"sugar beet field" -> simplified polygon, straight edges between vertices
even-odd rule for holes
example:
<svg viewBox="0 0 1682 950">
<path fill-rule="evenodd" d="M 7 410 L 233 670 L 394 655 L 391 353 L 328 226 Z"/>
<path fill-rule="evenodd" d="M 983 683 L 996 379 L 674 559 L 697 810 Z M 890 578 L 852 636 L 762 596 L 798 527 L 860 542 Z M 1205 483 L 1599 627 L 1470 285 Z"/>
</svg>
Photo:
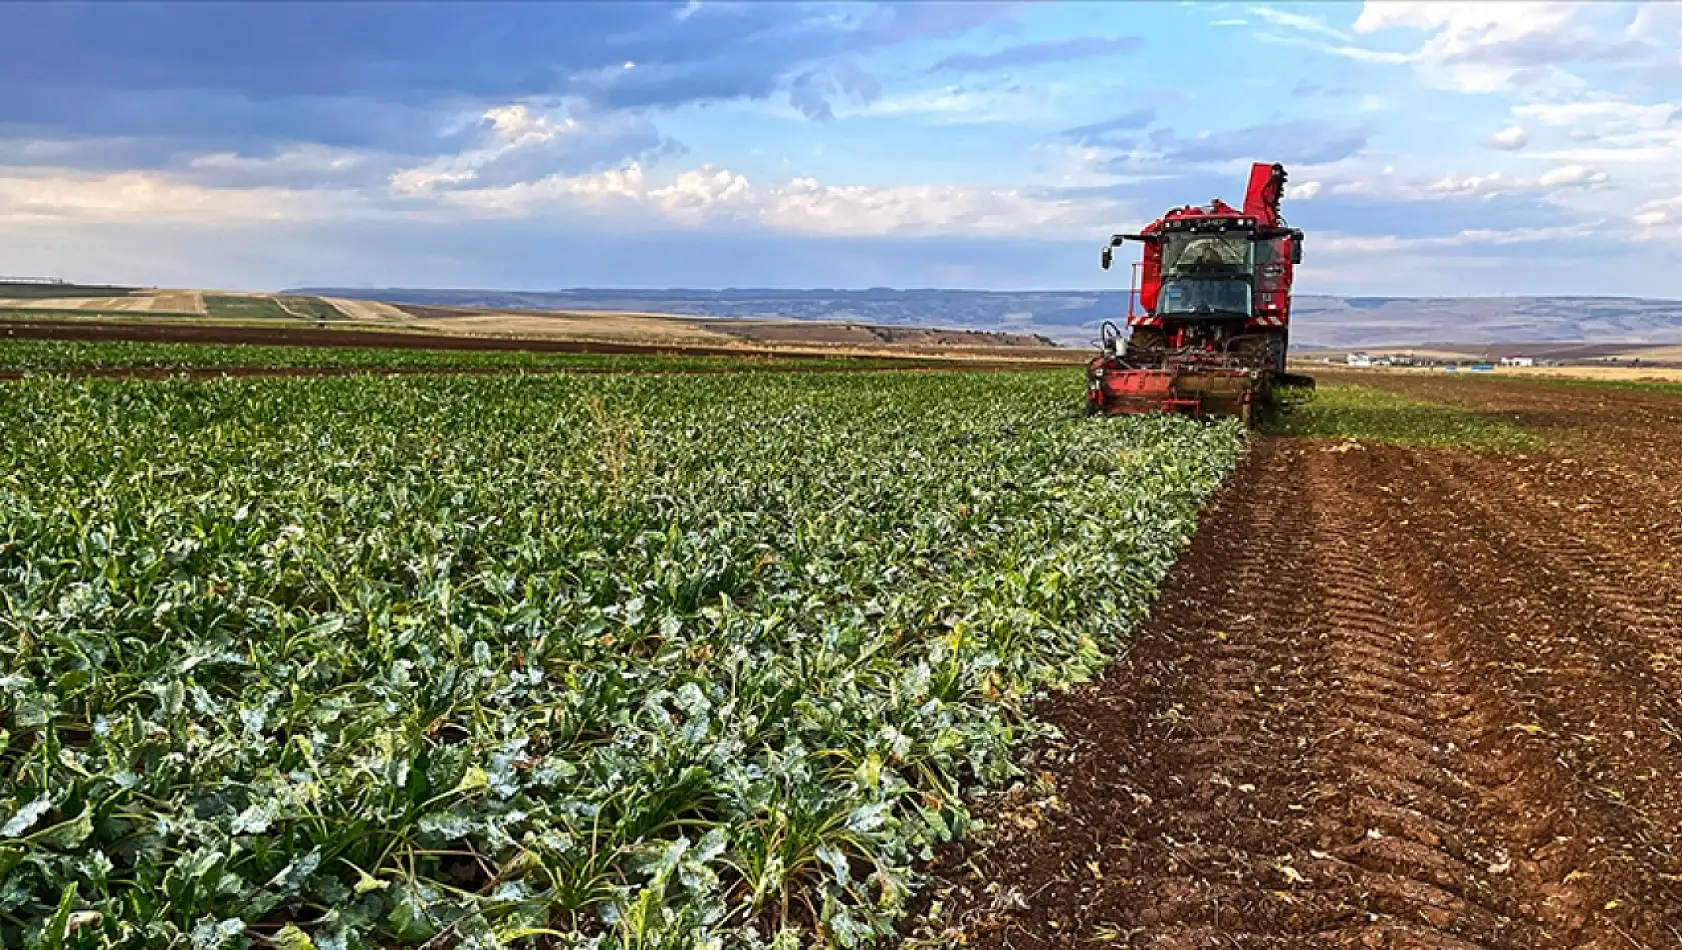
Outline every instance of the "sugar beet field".
<svg viewBox="0 0 1682 950">
<path fill-rule="evenodd" d="M 0 946 L 37 948 L 414 947 L 732 948 L 878 945 L 894 933 L 939 847 L 967 831 L 971 790 L 1022 781 L 1014 755 L 1050 734 L 1032 715 L 1032 699 L 1094 675 L 1124 644 L 1245 441 L 1237 427 L 1145 418 L 1094 423 L 1077 418 L 1078 376 L 1065 372 L 681 377 L 521 376 L 124 381 L 32 378 L 0 386 Z"/>
<path fill-rule="evenodd" d="M 762 364 L 710 367 L 708 375 L 629 375 L 581 362 L 502 375 L 357 375 L 297 378 L 198 378 L 148 364 L 134 380 L 33 375 L 0 386 L 0 947 L 30 950 L 706 950 L 1386 947 L 1419 950 L 1597 950 L 1682 947 L 1682 438 L 1679 387 L 1372 373 L 1331 376 L 1256 432 L 1165 418 L 1079 419 L 1079 372 L 780 372 Z M 144 354 L 198 375 L 217 353 L 181 350 Z M 120 353 L 60 352 L 67 373 Z"/>
</svg>

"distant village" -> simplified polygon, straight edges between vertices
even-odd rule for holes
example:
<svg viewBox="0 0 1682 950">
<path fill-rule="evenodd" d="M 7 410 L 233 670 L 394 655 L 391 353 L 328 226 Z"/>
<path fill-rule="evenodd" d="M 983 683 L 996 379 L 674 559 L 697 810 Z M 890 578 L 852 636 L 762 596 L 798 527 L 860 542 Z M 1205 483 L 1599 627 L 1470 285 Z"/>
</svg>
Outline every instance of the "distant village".
<svg viewBox="0 0 1682 950">
<path fill-rule="evenodd" d="M 1472 371 L 1491 371 L 1497 367 L 1528 367 L 1560 365 L 1558 361 L 1518 355 L 1504 357 L 1494 360 L 1471 358 L 1457 359 L 1417 356 L 1411 353 L 1394 353 L 1372 354 L 1356 351 L 1344 354 L 1343 363 L 1350 367 L 1427 367 L 1442 368 L 1450 371 L 1462 368 Z M 1331 364 L 1338 362 L 1334 356 L 1326 356 L 1319 359 L 1320 363 Z"/>
</svg>

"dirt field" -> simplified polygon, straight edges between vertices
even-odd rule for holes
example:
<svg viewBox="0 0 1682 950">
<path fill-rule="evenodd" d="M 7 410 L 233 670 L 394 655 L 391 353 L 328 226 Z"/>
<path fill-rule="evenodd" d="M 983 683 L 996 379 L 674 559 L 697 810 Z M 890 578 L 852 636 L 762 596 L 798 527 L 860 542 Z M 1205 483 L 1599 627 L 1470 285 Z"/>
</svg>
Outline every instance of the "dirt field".
<svg viewBox="0 0 1682 950">
<path fill-rule="evenodd" d="M 1222 492 L 1130 652 L 1100 680 L 1041 706 L 1065 736 L 1028 753 L 1029 783 L 984 811 L 993 828 L 941 857 L 940 907 L 922 927 L 931 944 L 997 948 L 1078 947 L 1654 948 L 1682 946 L 1682 493 L 1676 489 L 1682 437 L 1682 395 L 1479 379 L 1384 375 L 1384 388 L 1494 414 L 1550 434 L 1551 452 L 1506 456 L 1335 442 L 1262 438 Z"/>
<path fill-rule="evenodd" d="M 392 305 L 378 302 L 353 300 L 347 298 L 325 297 L 320 298 L 337 309 L 349 319 L 373 322 L 387 322 L 396 323 L 403 322 L 406 318 L 405 314 Z"/>
<path fill-rule="evenodd" d="M 42 310 L 88 311 L 98 312 L 203 314 L 205 310 L 202 295 L 195 292 L 181 291 L 148 292 L 137 291 L 123 296 L 35 298 L 31 297 L 0 297 L 0 308 L 20 308 Z"/>
</svg>

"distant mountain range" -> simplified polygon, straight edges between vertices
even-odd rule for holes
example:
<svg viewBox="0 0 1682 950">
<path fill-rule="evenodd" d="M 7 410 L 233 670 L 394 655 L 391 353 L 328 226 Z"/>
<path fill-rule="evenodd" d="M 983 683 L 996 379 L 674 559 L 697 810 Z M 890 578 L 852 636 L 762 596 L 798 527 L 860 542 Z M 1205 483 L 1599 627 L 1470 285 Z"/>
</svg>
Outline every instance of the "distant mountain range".
<svg viewBox="0 0 1682 950">
<path fill-rule="evenodd" d="M 536 310 L 641 312 L 731 318 L 777 318 L 996 331 L 1041 335 L 1064 344 L 1083 345 L 1094 339 L 1103 319 L 1118 319 L 1127 313 L 1127 292 L 1049 291 L 998 292 L 930 289 L 808 290 L 735 289 L 715 290 L 644 290 L 578 289 L 538 292 L 456 289 L 382 289 L 298 288 L 285 293 L 449 307 Z M 1558 296 L 1417 298 L 1298 295 L 1295 305 L 1291 343 L 1300 347 L 1352 347 L 1419 344 L 1434 340 L 1486 343 L 1525 341 L 1568 341 L 1682 343 L 1682 301 L 1639 298 Z"/>
</svg>

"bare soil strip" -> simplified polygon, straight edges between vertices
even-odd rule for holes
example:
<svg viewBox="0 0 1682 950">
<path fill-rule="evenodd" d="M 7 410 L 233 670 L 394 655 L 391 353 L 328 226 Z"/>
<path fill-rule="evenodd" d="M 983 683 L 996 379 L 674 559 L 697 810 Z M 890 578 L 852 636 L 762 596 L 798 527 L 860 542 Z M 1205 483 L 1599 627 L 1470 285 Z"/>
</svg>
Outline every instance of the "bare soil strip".
<svg viewBox="0 0 1682 950">
<path fill-rule="evenodd" d="M 514 351 L 618 355 L 659 354 L 779 359 L 834 358 L 839 363 L 856 356 L 879 360 L 905 359 L 908 363 L 949 363 L 961 368 L 974 365 L 1071 366 L 1080 353 L 1071 349 L 1068 363 L 1048 360 L 1035 350 L 1016 358 L 1004 348 L 928 348 L 895 350 L 891 346 L 869 351 L 844 352 L 764 346 L 711 346 L 680 342 L 609 342 L 589 340 L 494 337 L 306 326 L 209 325 L 200 323 L 105 323 L 44 320 L 0 320 L 0 338 L 90 341 L 237 344 L 471 351 Z"/>
<path fill-rule="evenodd" d="M 945 854 L 925 936 L 938 943 L 1007 948 L 1094 946 L 1151 947 L 1633 948 L 1682 946 L 1682 659 L 1682 632 L 1671 601 L 1627 572 L 1644 554 L 1536 500 L 1531 460 L 1304 441 L 1260 440 L 1219 498 L 1129 653 L 1098 682 L 1047 701 L 1041 710 L 1065 736 L 1027 754 L 1031 782 L 983 810 L 994 828 Z"/>
</svg>

